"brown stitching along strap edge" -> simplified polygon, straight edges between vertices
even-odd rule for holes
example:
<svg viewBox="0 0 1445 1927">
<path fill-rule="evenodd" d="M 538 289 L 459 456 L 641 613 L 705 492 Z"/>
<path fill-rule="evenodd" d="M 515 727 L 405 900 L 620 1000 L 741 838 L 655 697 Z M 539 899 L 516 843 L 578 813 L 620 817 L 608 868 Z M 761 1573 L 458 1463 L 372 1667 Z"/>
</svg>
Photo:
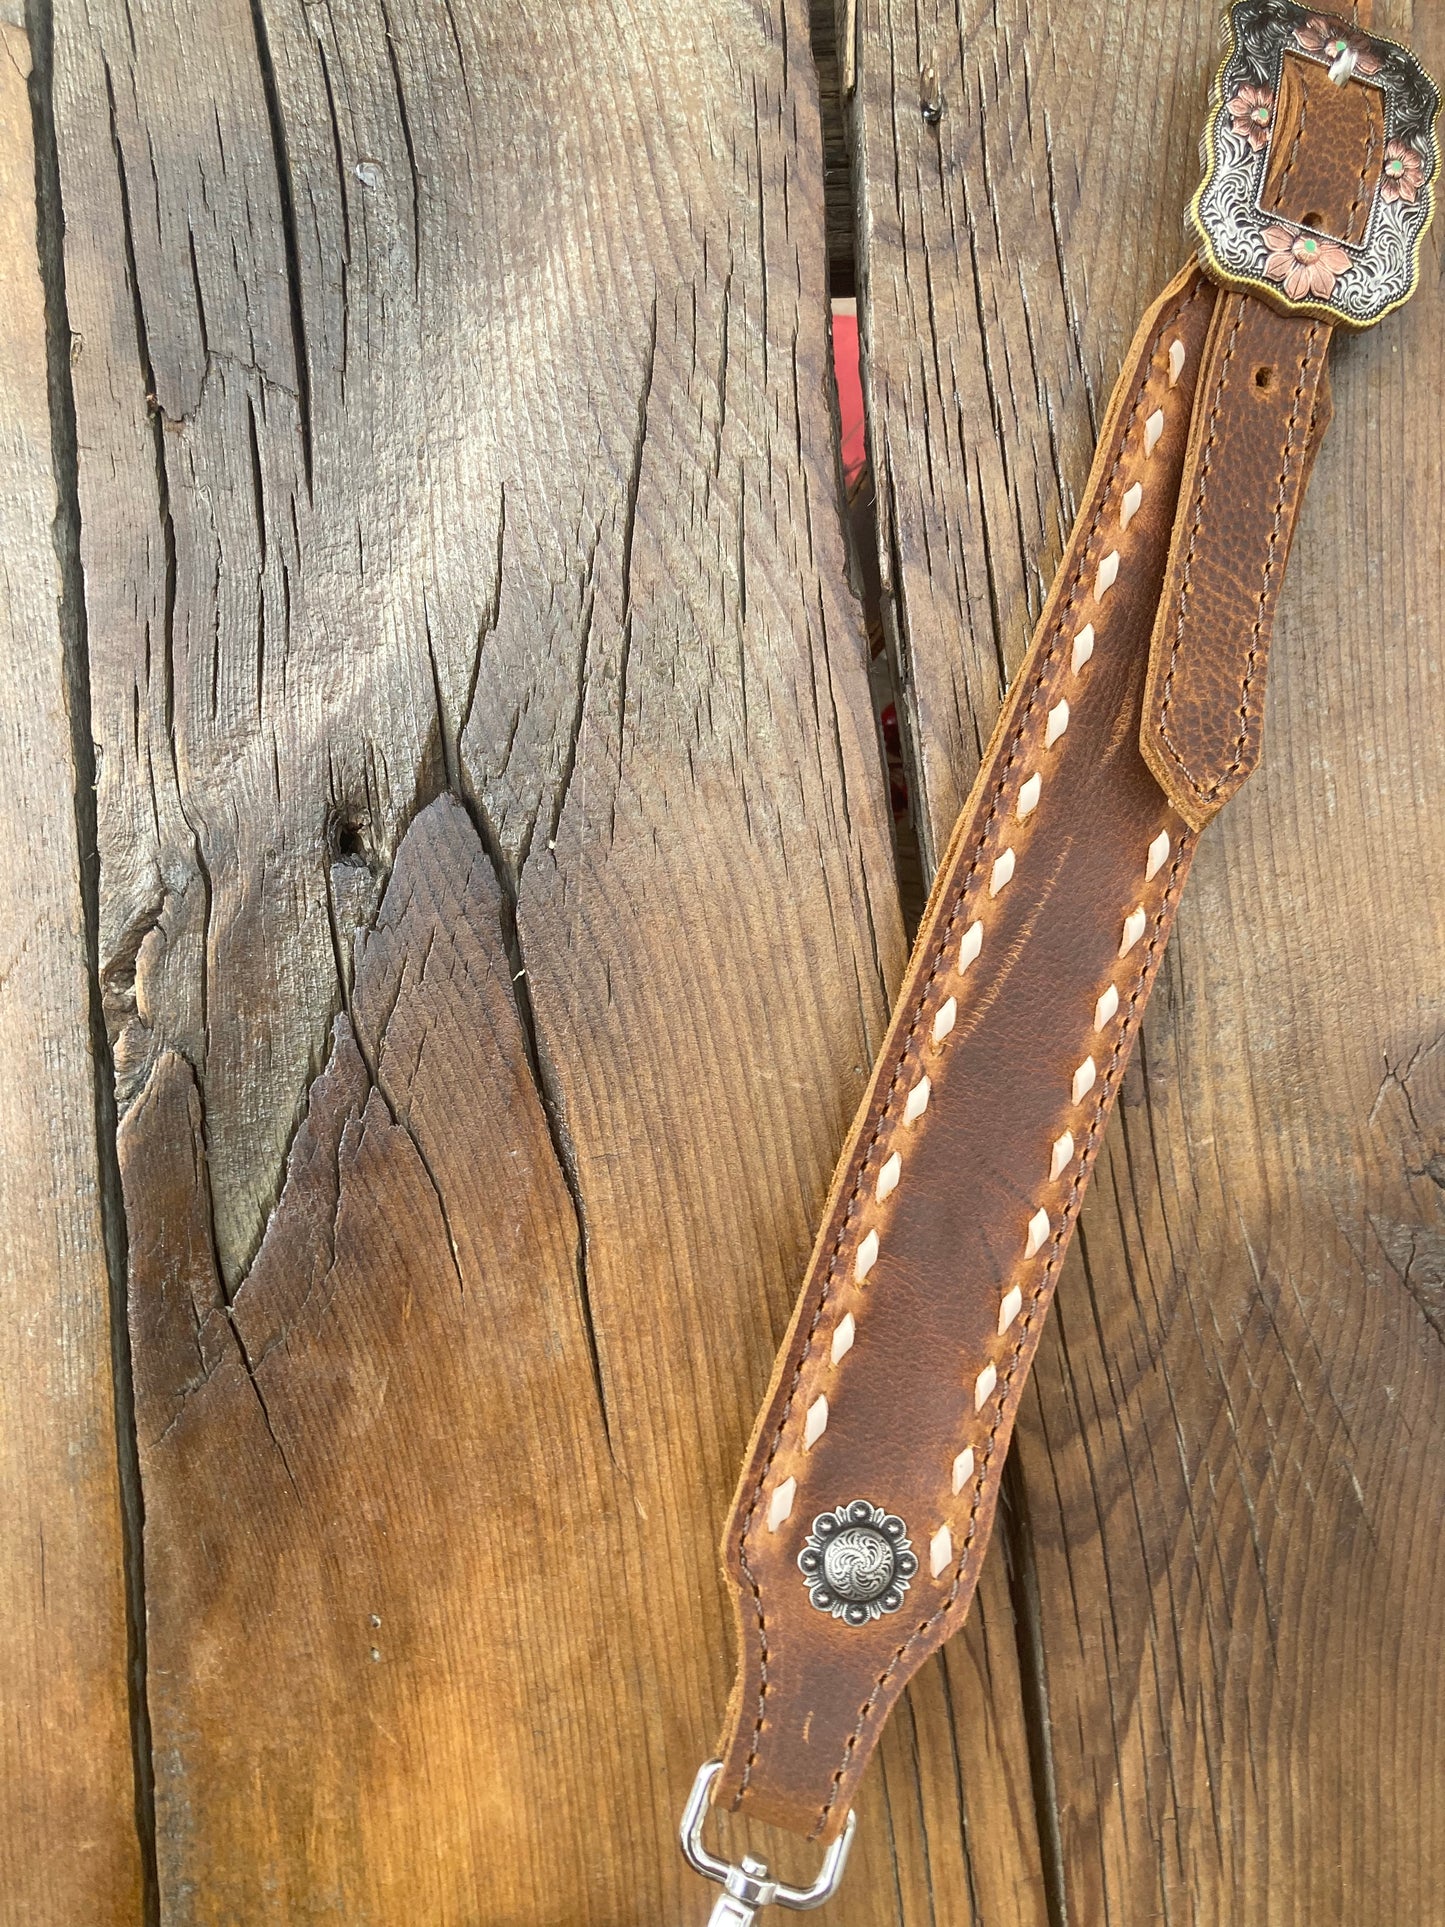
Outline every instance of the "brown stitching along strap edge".
<svg viewBox="0 0 1445 1927">
<path fill-rule="evenodd" d="M 1331 412 L 1326 362 L 1331 330 L 1328 321 L 1283 313 L 1245 293 L 1230 291 L 1222 297 L 1206 358 L 1203 395 L 1187 453 L 1181 500 L 1189 503 L 1176 528 L 1154 633 L 1141 732 L 1142 753 L 1176 808 L 1198 830 L 1235 794 L 1260 759 L 1269 637 L 1292 534 L 1314 455 Z M 1278 151 L 1286 157 L 1273 189 L 1267 164 L 1264 189 L 1272 213 L 1344 239 L 1360 240 L 1359 205 L 1368 179 L 1378 187 L 1383 156 L 1383 112 L 1377 90 L 1354 81 L 1336 87 L 1323 68 L 1288 50 L 1281 56 L 1281 82 L 1268 163 Z M 1295 264 L 1311 288 L 1331 278 L 1324 254 Z M 1282 396 L 1289 402 L 1281 436 L 1278 416 Z M 1226 487 L 1210 489 L 1216 473 L 1227 478 Z M 1307 118 L 1317 140 L 1305 142 Z"/>
<path fill-rule="evenodd" d="M 1217 293 L 1194 269 L 1186 269 L 1145 318 L 1110 406 L 1089 491 L 1053 592 L 935 884 L 895 1018 L 841 1164 L 797 1312 L 756 1432 L 727 1544 L 745 1658 L 730 1717 L 732 1730 L 717 1798 L 825 1838 L 842 1822 L 837 1799 L 862 1767 L 864 1734 L 876 1729 L 906 1678 L 964 1615 L 997 1500 L 997 1472 L 1040 1321 L 1155 964 L 1192 843 L 1172 825 L 1172 863 L 1142 970 L 1125 985 L 1126 1002 L 1065 1200 L 1033 1270 L 1029 1311 L 1000 1373 L 975 1481 L 944 1596 L 901 1639 L 882 1621 L 866 1629 L 867 1666 L 855 1626 L 846 1629 L 854 1643 L 808 1674 L 817 1691 L 806 1706 L 787 1705 L 790 1647 L 834 1626 L 809 1604 L 796 1563 L 796 1531 L 780 1560 L 762 1507 L 786 1477 L 814 1489 L 809 1473 L 846 1424 L 846 1407 L 812 1447 L 800 1448 L 800 1391 L 810 1372 L 826 1374 L 824 1322 L 868 1231 L 865 1206 L 904 1126 L 905 1092 L 926 1057 L 939 1093 L 928 1108 L 935 1121 L 950 1114 L 949 1074 L 930 1052 L 931 1033 L 947 1003 L 950 963 L 991 883 L 1003 828 L 1041 757 L 1066 689 L 1075 690 L 1068 785 L 1052 772 L 1030 817 L 1045 840 L 1068 841 L 1067 822 L 1087 805 L 1091 769 L 1126 763 L 1123 847 L 1117 880 L 1101 878 L 1094 861 L 1080 871 L 1080 914 L 1100 931 L 1087 1000 L 1066 1040 L 1046 1045 L 1031 1107 L 1040 1114 L 1019 1161 L 1044 1160 L 1068 1112 L 1069 1074 L 1087 1043 L 1094 988 L 1118 944 L 1118 928 L 1091 905 L 1100 889 L 1123 921 L 1133 902 L 1135 874 L 1169 811 L 1137 753 L 1137 720 L 1147 643 L 1173 519 L 1193 382 Z M 1007 1021 L 1020 977 L 1009 956 L 1032 919 L 1027 856 L 1011 882 L 1014 924 L 994 932 L 970 969 L 1001 968 L 999 984 L 980 990 L 980 1001 Z M 977 1350 L 978 1326 L 991 1333 L 1015 1271 L 1012 1249 L 971 1284 L 979 1304 L 964 1343 L 949 1339 L 946 1303 L 937 1334 L 921 1349 L 950 1381 L 943 1357 Z M 890 1363 L 867 1332 L 869 1306 L 852 1290 L 860 1336 L 850 1350 L 855 1382 L 846 1397 L 882 1411 L 907 1401 L 889 1389 Z M 913 1209 L 869 1273 L 876 1289 L 904 1230 L 921 1229 L 919 1265 L 947 1277 L 916 1204 L 941 1184 L 910 1173 L 898 1193 Z M 1096 599 L 1124 499 L 1147 478 L 1150 494 L 1128 518 L 1138 559 Z M 1033 999 L 1045 994 L 1038 978 L 1066 972 L 1067 914 L 1028 977 Z M 767 1756 L 797 1741 L 810 1763 L 836 1741 L 824 1768 L 780 1772 Z M 1071 667 L 1082 629 L 1097 630 L 1097 660 Z M 974 1026 L 967 1039 L 973 1057 L 993 1055 L 990 1026 Z M 855 1499 L 845 1452 L 833 1504 Z M 1173 434 L 1154 433 L 1166 401 L 1175 415 Z M 944 1390 L 937 1426 L 949 1436 L 951 1396 Z M 809 1789 L 800 1801 L 780 1789 L 802 1777 Z M 955 1142 L 941 1162 L 968 1170 Z M 909 1479 L 903 1462 L 888 1483 L 890 1494 Z M 1173 343 L 1185 348 L 1187 369 L 1175 371 Z M 897 1438 L 894 1457 L 907 1461 L 912 1442 Z M 1033 1029 L 1042 1039 L 1053 1029 L 1045 1012 Z M 896 1507 L 905 1519 L 918 1511 L 911 1498 Z M 777 1601 L 764 1604 L 764 1568 L 769 1582 Z M 867 1678 L 856 1696 L 844 1682 Z"/>
<path fill-rule="evenodd" d="M 1246 294 L 1223 294 L 1205 364 L 1210 406 L 1200 411 L 1186 460 L 1182 498 L 1191 504 L 1177 528 L 1153 640 L 1141 735 L 1143 754 L 1180 814 L 1198 830 L 1235 794 L 1260 759 L 1269 636 L 1284 569 L 1313 457 L 1332 411 L 1325 359 L 1331 331 L 1326 323 L 1283 316 Z M 1263 432 L 1279 409 L 1273 388 L 1289 398 L 1283 437 Z M 1210 493 L 1214 473 L 1228 478 L 1225 488 Z"/>
</svg>

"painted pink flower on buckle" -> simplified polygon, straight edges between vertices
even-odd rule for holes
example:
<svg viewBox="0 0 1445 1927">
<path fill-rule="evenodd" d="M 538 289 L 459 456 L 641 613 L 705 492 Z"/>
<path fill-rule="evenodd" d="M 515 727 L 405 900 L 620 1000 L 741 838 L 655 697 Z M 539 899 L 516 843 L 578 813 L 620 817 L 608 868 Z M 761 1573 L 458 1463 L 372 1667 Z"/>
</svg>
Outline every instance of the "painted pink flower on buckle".
<svg viewBox="0 0 1445 1927">
<path fill-rule="evenodd" d="M 1424 162 L 1419 153 L 1409 145 L 1397 140 L 1390 140 L 1387 145 L 1381 185 L 1381 198 L 1387 202 L 1398 201 L 1413 205 L 1424 184 Z"/>
<path fill-rule="evenodd" d="M 1354 53 L 1354 72 L 1363 76 L 1373 76 L 1381 70 L 1382 59 L 1362 36 L 1344 31 L 1338 24 L 1322 16 L 1311 16 L 1305 24 L 1295 30 L 1296 41 L 1304 51 L 1327 59 L 1332 63 L 1348 50 Z"/>
<path fill-rule="evenodd" d="M 1253 85 L 1243 85 L 1227 104 L 1227 110 L 1231 115 L 1233 131 L 1246 139 L 1256 152 L 1264 147 L 1268 139 L 1273 116 L 1274 98 L 1271 90 Z"/>
<path fill-rule="evenodd" d="M 1286 295 L 1291 299 L 1326 298 L 1333 292 L 1337 279 L 1351 268 L 1351 259 L 1345 250 L 1331 242 L 1275 225 L 1264 229 L 1263 238 L 1270 250 L 1265 266 L 1265 274 L 1270 280 L 1282 283 Z"/>
</svg>

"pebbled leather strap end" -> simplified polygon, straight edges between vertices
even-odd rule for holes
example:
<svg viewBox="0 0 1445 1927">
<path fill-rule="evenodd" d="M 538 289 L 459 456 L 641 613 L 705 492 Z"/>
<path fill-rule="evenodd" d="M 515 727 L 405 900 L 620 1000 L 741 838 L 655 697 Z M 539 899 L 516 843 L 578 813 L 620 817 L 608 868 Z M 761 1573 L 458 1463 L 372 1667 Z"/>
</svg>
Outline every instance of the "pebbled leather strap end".
<svg viewBox="0 0 1445 1927">
<path fill-rule="evenodd" d="M 1407 51 L 1332 15 L 1316 14 L 1287 0 L 1238 0 L 1230 14 L 1229 47 L 1214 89 L 1204 143 L 1206 172 L 1190 211 L 1204 273 L 1223 287 L 1205 356 L 1164 585 L 1152 640 L 1139 743 L 1145 761 L 1179 814 L 1197 831 L 1233 796 L 1260 759 L 1268 652 L 1275 607 L 1312 462 L 1331 411 L 1325 361 L 1333 329 L 1368 327 L 1408 297 L 1417 277 L 1420 247 L 1433 210 L 1438 92 Z"/>
<path fill-rule="evenodd" d="M 1164 585 L 1152 638 L 1140 738 L 1144 759 L 1178 813 L 1197 831 L 1236 793 L 1260 759 L 1268 652 L 1274 612 L 1306 483 L 1332 407 L 1325 363 L 1331 331 L 1327 322 L 1284 316 L 1246 294 L 1228 293 L 1218 303 L 1205 358 Z"/>
</svg>

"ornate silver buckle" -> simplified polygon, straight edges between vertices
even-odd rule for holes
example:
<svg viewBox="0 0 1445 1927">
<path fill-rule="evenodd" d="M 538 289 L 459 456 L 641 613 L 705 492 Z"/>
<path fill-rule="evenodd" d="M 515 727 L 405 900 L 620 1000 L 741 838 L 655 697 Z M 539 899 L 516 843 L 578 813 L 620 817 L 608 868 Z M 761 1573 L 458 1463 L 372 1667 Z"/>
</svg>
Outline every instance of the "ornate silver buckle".
<svg viewBox="0 0 1445 1927">
<path fill-rule="evenodd" d="M 1357 329 L 1372 325 L 1408 298 L 1418 281 L 1421 244 L 1433 212 L 1439 153 L 1435 124 L 1441 103 L 1437 87 L 1409 49 L 1290 0 L 1236 0 L 1228 15 L 1228 51 L 1213 88 L 1203 148 L 1205 175 L 1188 211 L 1207 272 L 1223 285 L 1255 292 L 1276 307 Z M 1358 244 L 1267 211 L 1260 205 L 1274 138 L 1273 118 L 1286 56 L 1325 66 L 1333 83 L 1370 86 L 1383 96 L 1387 155 L 1363 239 Z"/>
<path fill-rule="evenodd" d="M 683 1854 L 695 1872 L 725 1887 L 709 1918 L 708 1927 L 751 1927 L 761 1909 L 770 1905 L 801 1911 L 819 1907 L 835 1893 L 842 1879 L 855 1830 L 856 1815 L 851 1809 L 840 1836 L 828 1847 L 819 1874 L 812 1885 L 804 1890 L 770 1878 L 765 1864 L 747 1855 L 736 1865 L 711 1853 L 703 1844 L 702 1832 L 710 1801 L 712 1786 L 723 1765 L 721 1760 L 706 1761 L 696 1776 L 679 1829 Z"/>
</svg>

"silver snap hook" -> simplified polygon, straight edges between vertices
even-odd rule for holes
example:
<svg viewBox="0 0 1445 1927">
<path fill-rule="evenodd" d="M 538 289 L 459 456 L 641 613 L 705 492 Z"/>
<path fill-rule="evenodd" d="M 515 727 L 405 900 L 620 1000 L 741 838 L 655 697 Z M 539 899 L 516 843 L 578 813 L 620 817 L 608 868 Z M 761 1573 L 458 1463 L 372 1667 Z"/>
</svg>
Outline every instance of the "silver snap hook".
<svg viewBox="0 0 1445 1927">
<path fill-rule="evenodd" d="M 709 1918 L 708 1927 L 753 1927 L 761 1910 L 770 1905 L 801 1911 L 819 1907 L 835 1893 L 843 1876 L 856 1825 L 856 1814 L 850 1810 L 840 1836 L 827 1848 L 819 1874 L 811 1886 L 802 1889 L 770 1878 L 766 1864 L 748 1855 L 735 1865 L 712 1853 L 703 1842 L 702 1834 L 714 1782 L 723 1767 L 720 1759 L 704 1762 L 694 1782 L 680 1826 L 680 1843 L 685 1858 L 695 1871 L 725 1888 Z"/>
</svg>

